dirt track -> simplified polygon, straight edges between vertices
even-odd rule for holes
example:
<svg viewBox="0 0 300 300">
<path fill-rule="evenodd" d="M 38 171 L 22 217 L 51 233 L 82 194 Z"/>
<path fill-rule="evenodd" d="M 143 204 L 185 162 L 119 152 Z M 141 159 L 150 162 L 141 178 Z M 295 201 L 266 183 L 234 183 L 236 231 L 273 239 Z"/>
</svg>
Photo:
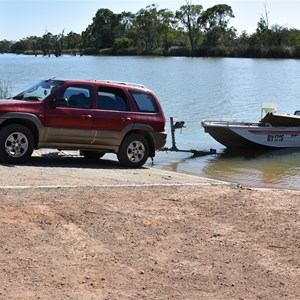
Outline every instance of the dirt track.
<svg viewBox="0 0 300 300">
<path fill-rule="evenodd" d="M 54 154 L 50 157 L 33 157 L 28 164 L 20 166 L 0 166 L 1 173 L 0 190 L 1 195 L 0 258 L 0 299 L 246 299 L 300 299 L 300 192 L 287 191 L 252 190 L 196 177 L 149 168 L 137 170 L 119 168 L 115 162 L 103 161 L 95 165 L 70 156 L 61 158 Z"/>
</svg>

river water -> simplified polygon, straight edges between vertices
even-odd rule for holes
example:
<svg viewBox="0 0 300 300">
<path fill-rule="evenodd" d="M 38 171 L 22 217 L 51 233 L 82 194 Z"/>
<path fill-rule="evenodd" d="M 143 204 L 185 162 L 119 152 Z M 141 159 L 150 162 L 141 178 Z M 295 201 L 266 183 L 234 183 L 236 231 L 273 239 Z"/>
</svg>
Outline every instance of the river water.
<svg viewBox="0 0 300 300">
<path fill-rule="evenodd" d="M 292 114 L 296 110 L 300 109 L 299 99 L 300 83 L 300 60 L 216 58 L 113 57 L 63 56 L 58 58 L 54 57 L 30 56 L 5 54 L 0 56 L 0 79 L 10 81 L 12 86 L 12 93 L 16 94 L 25 88 L 43 79 L 54 77 L 70 79 L 106 79 L 131 82 L 142 83 L 154 91 L 161 101 L 167 120 L 172 116 L 175 121 L 185 121 L 186 128 L 176 131 L 176 139 L 177 147 L 183 149 L 192 149 L 207 150 L 212 148 L 217 150 L 217 154 L 199 157 L 194 157 L 189 153 L 167 152 L 159 152 L 154 160 L 157 167 L 180 172 L 184 172 L 256 187 L 300 189 L 300 149 L 270 151 L 266 152 L 244 152 L 230 153 L 205 133 L 201 125 L 201 120 L 209 118 L 227 118 L 242 121 L 251 121 L 255 122 L 260 120 L 262 103 L 275 103 L 279 112 Z M 167 146 L 171 147 L 171 137 L 169 123 L 167 129 L 169 134 Z"/>
</svg>

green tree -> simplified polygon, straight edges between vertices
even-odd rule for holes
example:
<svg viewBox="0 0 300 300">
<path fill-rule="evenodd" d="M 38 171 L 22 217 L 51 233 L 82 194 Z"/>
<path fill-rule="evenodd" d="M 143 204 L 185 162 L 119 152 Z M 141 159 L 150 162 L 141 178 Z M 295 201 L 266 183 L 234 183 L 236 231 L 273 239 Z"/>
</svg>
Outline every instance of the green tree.
<svg viewBox="0 0 300 300">
<path fill-rule="evenodd" d="M 198 20 L 200 17 L 202 13 L 203 6 L 201 5 L 193 5 L 190 0 L 186 0 L 186 5 L 181 6 L 179 11 L 176 11 L 175 16 L 175 17 L 184 27 L 187 31 L 192 54 L 193 55 L 197 46 L 201 36 L 200 31 L 200 26 Z"/>
<path fill-rule="evenodd" d="M 12 44 L 11 49 L 12 52 L 15 53 L 20 54 L 25 52 L 26 51 L 31 49 L 30 46 L 30 41 L 27 39 L 21 39 L 21 40 L 16 42 Z"/>
<path fill-rule="evenodd" d="M 220 4 L 212 7 L 203 12 L 201 17 L 199 17 L 198 21 L 204 29 L 206 36 L 206 44 L 208 48 L 219 46 L 223 46 L 229 38 L 231 42 L 235 35 L 235 30 L 233 27 L 229 28 L 228 26 L 231 18 L 235 17 L 233 13 L 232 8 L 228 5 L 224 4 Z"/>
<path fill-rule="evenodd" d="M 288 31 L 287 44 L 290 46 L 292 46 L 300 48 L 300 30 L 296 29 L 291 29 Z"/>
<path fill-rule="evenodd" d="M 125 12 L 125 11 L 120 14 L 120 28 L 119 30 L 120 36 L 124 37 L 124 36 L 129 34 L 133 27 L 133 23 L 135 19 L 135 15 L 134 14 L 130 12 Z"/>
<path fill-rule="evenodd" d="M 155 49 L 159 47 L 159 35 L 158 31 L 159 23 L 157 10 L 157 6 L 153 4 L 153 5 L 148 6 L 144 9 L 139 10 L 136 14 L 133 23 L 133 27 L 135 34 L 134 39 L 137 47 L 141 50 L 151 50 Z"/>
<path fill-rule="evenodd" d="M 176 21 L 174 18 L 175 16 L 173 12 L 167 9 L 162 9 L 157 12 L 158 22 L 159 20 L 158 29 L 158 33 L 160 37 L 161 42 L 161 46 L 163 47 L 165 53 L 167 53 L 172 45 L 174 45 L 176 38 L 176 31 L 175 27 L 176 25 Z"/>
<path fill-rule="evenodd" d="M 250 41 L 250 45 L 249 46 L 253 48 L 262 49 L 263 46 L 268 47 L 269 39 L 271 32 L 269 22 L 269 13 L 267 10 L 266 4 L 264 8 L 266 10 L 265 11 L 264 15 L 261 15 L 257 24 L 257 27 L 256 32 L 252 34 Z"/>
<path fill-rule="evenodd" d="M 10 52 L 12 44 L 13 44 L 13 42 L 5 40 L 1 40 L 3 41 L 0 41 L 0 53 L 6 53 Z"/>
<path fill-rule="evenodd" d="M 31 50 L 33 51 L 34 55 L 38 55 L 37 54 L 41 49 L 41 38 L 36 36 L 32 36 L 29 38 L 31 42 Z"/>
<path fill-rule="evenodd" d="M 72 31 L 65 36 L 63 42 L 65 50 L 66 49 L 72 49 L 70 50 L 79 49 L 80 47 L 81 39 L 81 35 Z"/>
<path fill-rule="evenodd" d="M 49 57 L 51 54 L 52 50 L 54 47 L 55 42 L 55 38 L 52 33 L 48 32 L 47 32 L 42 36 L 41 43 L 41 49 L 44 56 L 48 55 Z"/>
<path fill-rule="evenodd" d="M 288 43 L 288 29 L 283 26 L 277 25 L 279 24 L 275 24 L 271 26 L 270 32 L 269 41 L 268 40 L 270 46 L 280 46 L 287 45 Z"/>
<path fill-rule="evenodd" d="M 88 47 L 94 47 L 97 49 L 110 48 L 113 46 L 115 38 L 118 37 L 118 33 L 121 26 L 121 15 L 113 13 L 110 9 L 99 9 L 93 19 L 93 21 L 82 34 L 83 42 L 83 46 L 87 48 Z"/>
</svg>

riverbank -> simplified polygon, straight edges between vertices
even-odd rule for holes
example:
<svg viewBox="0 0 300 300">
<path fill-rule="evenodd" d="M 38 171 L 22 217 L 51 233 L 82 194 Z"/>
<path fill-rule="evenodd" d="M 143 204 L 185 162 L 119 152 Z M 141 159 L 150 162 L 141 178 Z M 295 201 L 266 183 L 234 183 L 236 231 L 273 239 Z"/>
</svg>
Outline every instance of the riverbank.
<svg viewBox="0 0 300 300">
<path fill-rule="evenodd" d="M 99 49 L 95 48 L 79 49 L 67 49 L 63 50 L 58 53 L 54 50 L 44 53 L 40 50 L 10 51 L 2 53 L 0 54 L 9 54 L 39 56 L 52 56 L 59 57 L 63 55 L 82 56 L 118 56 L 123 57 L 130 56 L 143 57 L 147 56 L 151 57 L 176 57 L 221 58 L 245 58 L 256 59 L 254 58 L 263 59 L 300 59 L 300 54 L 299 47 L 289 46 L 254 46 L 256 47 L 243 45 L 236 46 L 218 46 L 210 48 L 204 47 L 197 48 L 193 52 L 187 47 L 172 47 L 166 51 L 164 48 L 151 49 L 125 48 L 119 49 L 111 48 Z"/>
<path fill-rule="evenodd" d="M 116 162 L 107 160 L 95 165 L 71 156 L 60 157 L 57 153 L 43 157 L 41 152 L 27 164 L 20 166 L 0 165 L 1 175 L 0 184 L 1 200 L 0 205 L 1 225 L 0 278 L 1 282 L 0 299 L 199 299 L 296 299 L 300 297 L 300 255 L 299 233 L 300 192 L 280 190 L 257 190 L 189 175 L 165 171 L 149 167 L 137 170 L 120 168 Z"/>
</svg>

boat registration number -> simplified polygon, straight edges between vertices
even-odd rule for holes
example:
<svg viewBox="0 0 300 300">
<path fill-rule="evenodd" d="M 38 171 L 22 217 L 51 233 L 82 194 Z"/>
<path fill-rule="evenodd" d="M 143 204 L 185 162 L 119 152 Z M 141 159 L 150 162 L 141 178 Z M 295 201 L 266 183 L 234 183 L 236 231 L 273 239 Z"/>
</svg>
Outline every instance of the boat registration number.
<svg viewBox="0 0 300 300">
<path fill-rule="evenodd" d="M 267 138 L 267 141 L 272 142 L 279 142 L 283 141 L 284 137 L 284 134 L 269 134 Z"/>
</svg>

